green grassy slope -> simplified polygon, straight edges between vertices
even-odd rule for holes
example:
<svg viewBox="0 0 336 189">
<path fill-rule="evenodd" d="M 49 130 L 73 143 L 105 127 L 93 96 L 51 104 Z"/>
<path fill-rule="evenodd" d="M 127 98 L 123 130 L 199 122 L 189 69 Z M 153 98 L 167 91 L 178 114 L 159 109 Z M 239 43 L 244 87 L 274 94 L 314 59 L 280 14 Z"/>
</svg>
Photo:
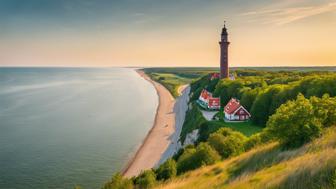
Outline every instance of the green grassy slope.
<svg viewBox="0 0 336 189">
<path fill-rule="evenodd" d="M 182 85 L 184 85 L 189 83 L 193 80 L 191 78 L 183 77 L 176 75 L 172 73 L 158 73 L 155 72 L 151 73 L 147 73 L 151 78 L 152 79 L 160 83 L 168 89 L 171 94 L 175 97 L 179 96 L 178 92 L 178 88 Z"/>
<path fill-rule="evenodd" d="M 160 185 L 156 188 L 165 189 L 187 189 L 191 188 L 195 189 L 224 188 L 303 188 L 307 189 L 312 188 L 335 188 L 336 182 L 336 128 L 332 127 L 325 130 L 322 136 L 314 141 L 296 149 L 286 150 L 282 150 L 277 143 L 271 143 L 257 148 L 238 156 L 210 166 L 204 167 L 194 171 L 185 174 Z"/>
</svg>

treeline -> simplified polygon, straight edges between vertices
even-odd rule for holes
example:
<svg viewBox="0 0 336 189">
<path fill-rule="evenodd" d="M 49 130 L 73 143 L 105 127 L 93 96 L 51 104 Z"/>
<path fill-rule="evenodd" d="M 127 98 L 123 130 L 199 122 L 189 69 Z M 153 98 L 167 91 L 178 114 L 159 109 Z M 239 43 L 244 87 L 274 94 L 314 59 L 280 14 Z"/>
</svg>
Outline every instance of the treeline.
<svg viewBox="0 0 336 189">
<path fill-rule="evenodd" d="M 262 72 L 266 76 L 260 76 L 256 73 L 255 76 L 251 76 L 253 72 L 238 72 L 241 76 L 234 80 L 223 79 L 218 82 L 213 89 L 215 95 L 221 97 L 221 103 L 223 107 L 232 97 L 238 98 L 243 106 L 251 113 L 253 122 L 260 125 L 265 125 L 269 117 L 270 116 L 275 113 L 276 109 L 282 104 L 289 100 L 293 100 L 300 93 L 308 98 L 312 96 L 322 97 L 326 93 L 332 96 L 336 96 L 336 74 L 325 72 L 310 72 L 306 73 L 286 72 Z M 213 86 L 212 81 L 207 81 L 204 79 L 194 86 Z M 194 95 L 198 95 L 196 91 Z"/>
</svg>

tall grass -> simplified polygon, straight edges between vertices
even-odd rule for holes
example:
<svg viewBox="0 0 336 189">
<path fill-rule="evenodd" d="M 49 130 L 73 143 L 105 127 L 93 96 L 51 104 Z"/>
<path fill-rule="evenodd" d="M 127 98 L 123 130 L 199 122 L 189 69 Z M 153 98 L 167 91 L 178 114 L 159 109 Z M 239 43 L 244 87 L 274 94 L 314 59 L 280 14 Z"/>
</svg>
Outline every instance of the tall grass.
<svg viewBox="0 0 336 189">
<path fill-rule="evenodd" d="M 336 128 L 332 127 L 325 130 L 322 136 L 314 141 L 301 147 L 296 149 L 284 150 L 280 148 L 278 144 L 273 142 L 249 151 L 241 155 L 211 166 L 204 167 L 176 178 L 169 182 L 158 186 L 158 188 L 194 188 L 248 188 L 294 188 L 292 189 L 301 188 L 309 189 L 312 188 L 336 188 Z"/>
</svg>

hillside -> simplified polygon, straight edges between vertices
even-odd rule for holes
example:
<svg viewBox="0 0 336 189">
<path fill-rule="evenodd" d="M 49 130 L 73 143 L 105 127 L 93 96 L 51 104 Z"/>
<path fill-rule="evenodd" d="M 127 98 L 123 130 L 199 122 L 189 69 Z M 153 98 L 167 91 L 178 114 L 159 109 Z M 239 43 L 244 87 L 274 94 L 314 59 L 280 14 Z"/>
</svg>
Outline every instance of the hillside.
<svg viewBox="0 0 336 189">
<path fill-rule="evenodd" d="M 189 105 L 180 136 L 180 142 L 185 145 L 172 157 L 159 166 L 145 171 L 133 178 L 126 178 L 117 173 L 104 185 L 103 189 L 127 188 L 131 189 L 138 188 L 142 189 L 157 188 L 310 188 L 334 188 L 336 184 L 336 143 L 334 139 L 336 135 L 336 76 L 335 72 L 274 71 L 237 70 L 233 72 L 235 78 L 231 79 L 212 78 L 212 74 L 198 71 L 198 79 L 192 80 Z M 223 107 L 229 102 L 231 98 L 236 98 L 251 114 L 251 120 L 244 122 L 231 122 L 224 119 Z M 218 112 L 199 105 L 198 100 L 203 90 L 209 91 L 216 97 L 220 97 L 221 108 Z M 154 75 L 160 75 L 162 82 L 178 78 L 176 85 L 186 76 L 176 70 L 168 74 L 167 70 L 163 74 L 155 69 Z M 208 118 L 205 114 L 213 114 L 212 118 Z M 188 74 L 191 79 L 193 74 L 191 70 Z"/>
<path fill-rule="evenodd" d="M 191 188 L 195 189 L 224 188 L 303 188 L 307 189 L 312 188 L 334 188 L 336 185 L 336 132 L 336 128 L 332 127 L 325 130 L 320 138 L 299 148 L 291 150 L 281 150 L 278 143 L 273 142 L 263 146 L 258 147 L 241 155 L 210 166 L 203 167 L 197 170 L 189 172 L 183 175 L 156 187 L 162 189 L 187 189 Z"/>
</svg>

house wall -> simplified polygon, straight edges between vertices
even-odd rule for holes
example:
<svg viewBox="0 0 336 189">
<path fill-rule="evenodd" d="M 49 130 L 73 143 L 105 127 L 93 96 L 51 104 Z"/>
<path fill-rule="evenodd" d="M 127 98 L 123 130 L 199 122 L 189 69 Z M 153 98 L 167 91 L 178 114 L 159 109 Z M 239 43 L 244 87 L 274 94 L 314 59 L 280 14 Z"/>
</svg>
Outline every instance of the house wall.
<svg viewBox="0 0 336 189">
<path fill-rule="evenodd" d="M 238 115 L 230 114 L 225 113 L 225 118 L 228 120 L 239 120 L 239 116 Z"/>
<path fill-rule="evenodd" d="M 214 106 L 210 107 L 208 104 L 208 108 L 211 109 L 220 109 L 220 108 L 219 104 L 218 106 Z"/>
<path fill-rule="evenodd" d="M 247 113 L 245 114 L 239 114 L 241 115 L 235 114 L 229 114 L 225 113 L 225 118 L 228 120 L 233 121 L 237 120 L 237 121 L 241 120 L 240 117 L 240 116 L 244 116 L 242 120 L 246 120 L 249 119 L 249 115 Z"/>
</svg>

